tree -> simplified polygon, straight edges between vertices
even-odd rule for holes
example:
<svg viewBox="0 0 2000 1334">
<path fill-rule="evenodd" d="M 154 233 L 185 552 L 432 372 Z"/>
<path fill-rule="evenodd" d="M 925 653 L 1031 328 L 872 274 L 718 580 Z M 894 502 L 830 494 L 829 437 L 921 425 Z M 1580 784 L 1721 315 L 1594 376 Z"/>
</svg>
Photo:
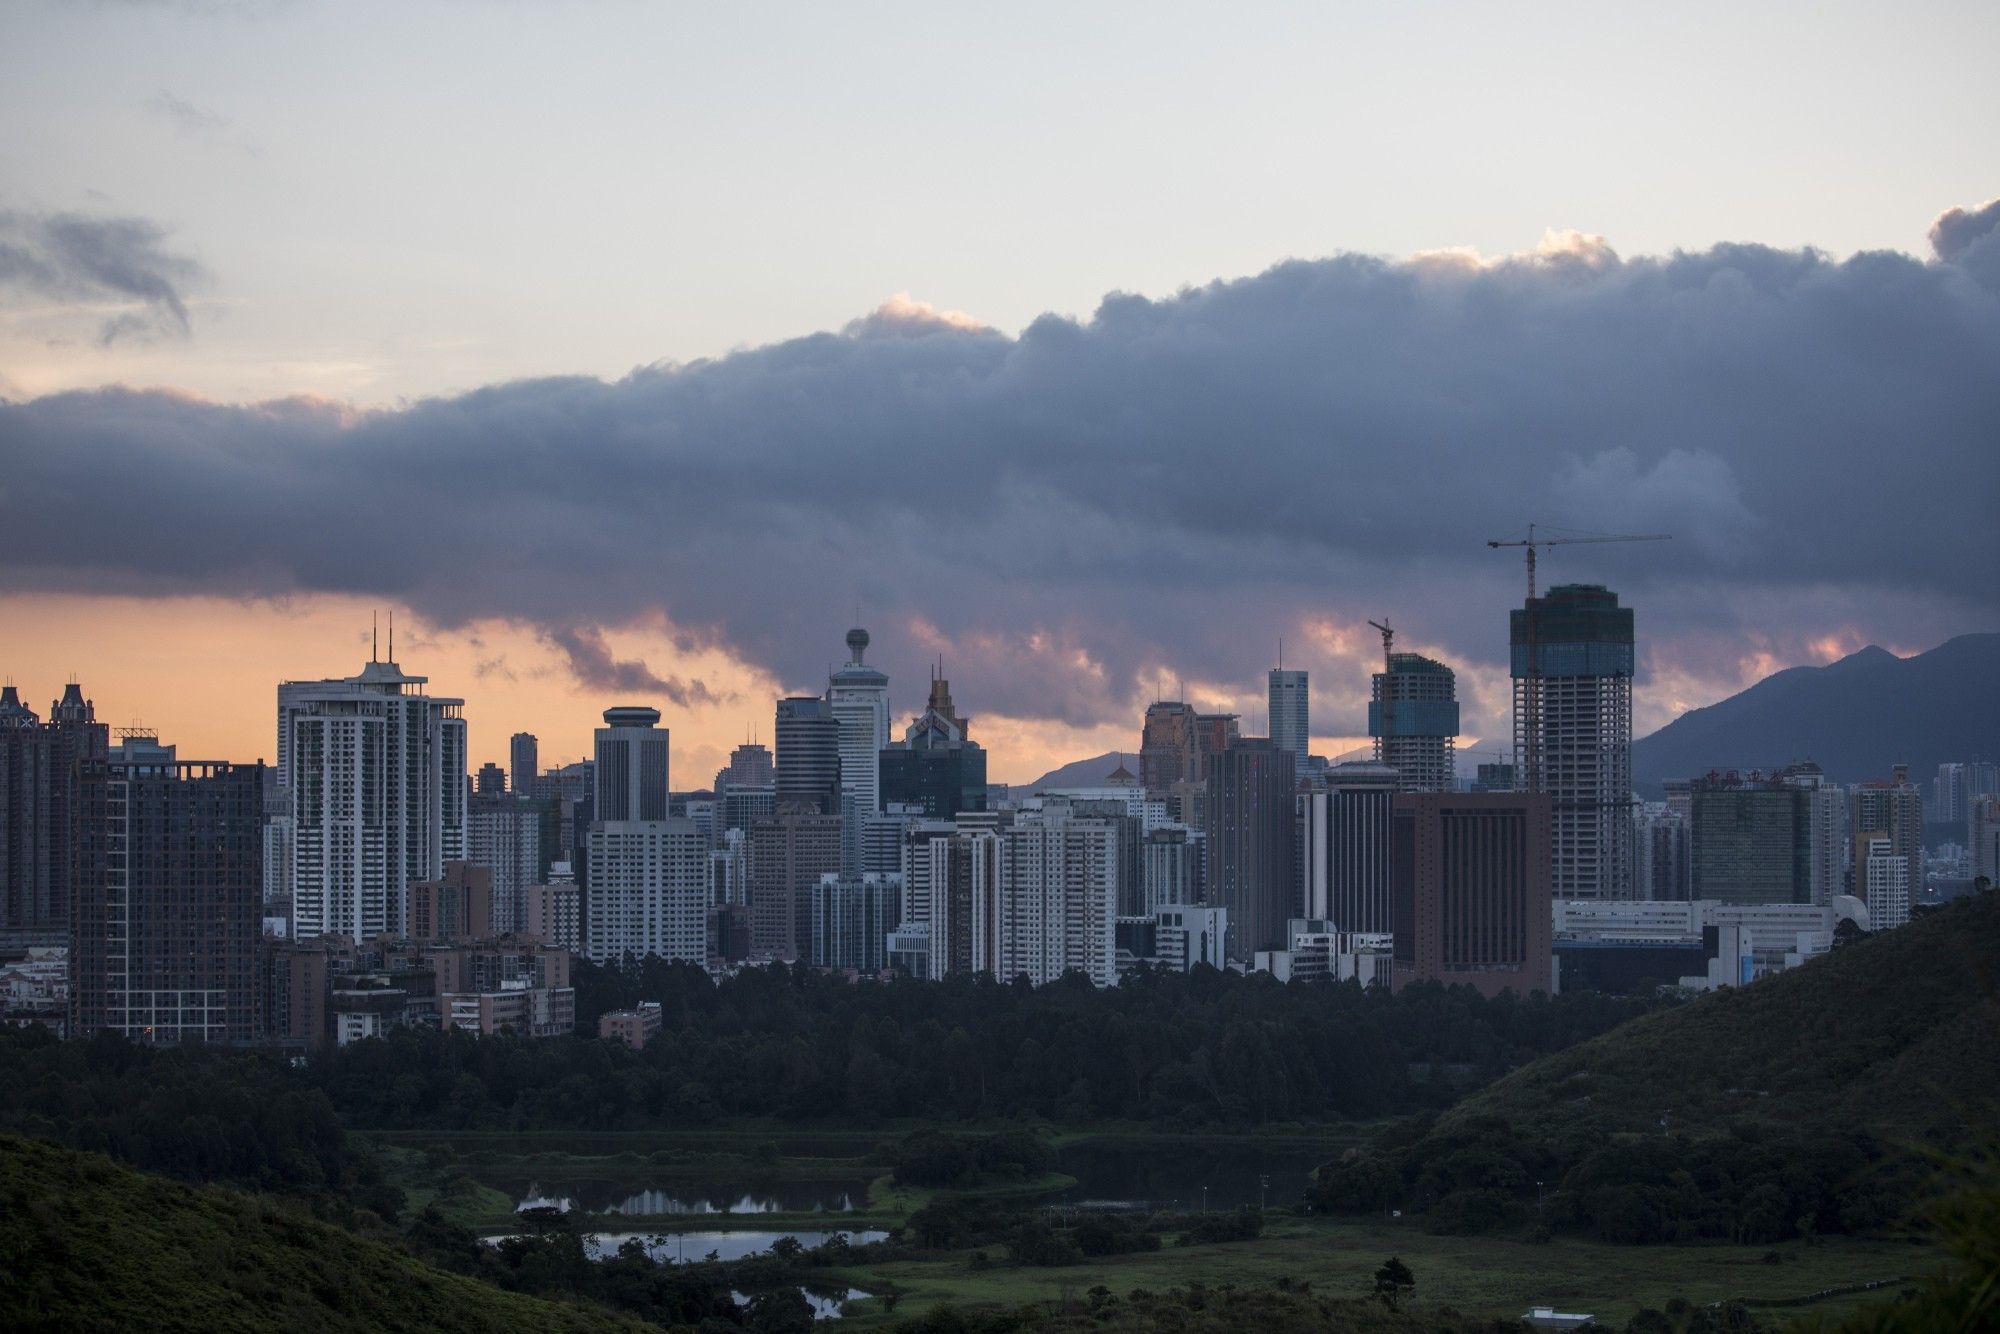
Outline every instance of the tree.
<svg viewBox="0 0 2000 1334">
<path fill-rule="evenodd" d="M 1390 1257 L 1374 1274 L 1374 1293 L 1392 1311 L 1399 1310 L 1401 1301 L 1414 1291 L 1415 1278 L 1408 1266 L 1397 1257 Z"/>
</svg>

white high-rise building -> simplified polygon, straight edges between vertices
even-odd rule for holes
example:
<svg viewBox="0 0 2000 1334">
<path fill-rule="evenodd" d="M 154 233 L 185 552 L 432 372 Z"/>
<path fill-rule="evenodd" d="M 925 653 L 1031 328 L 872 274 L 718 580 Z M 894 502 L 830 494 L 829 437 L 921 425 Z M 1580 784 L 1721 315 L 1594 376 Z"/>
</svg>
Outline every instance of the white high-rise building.
<svg viewBox="0 0 2000 1334">
<path fill-rule="evenodd" d="M 278 688 L 278 787 L 291 795 L 293 933 L 301 939 L 334 933 L 361 941 L 405 931 L 409 884 L 441 877 L 444 861 L 464 859 L 468 794 L 466 726 L 461 699 L 428 696 L 425 677 L 405 675 L 394 661 L 370 661 L 357 677 L 281 683 Z"/>
<path fill-rule="evenodd" d="M 1274 668 L 1269 671 L 1268 693 L 1269 735 L 1278 749 L 1291 751 L 1295 757 L 1297 769 L 1303 772 L 1310 745 L 1309 684 L 1307 671 Z"/>
<path fill-rule="evenodd" d="M 584 944 L 586 956 L 599 963 L 649 955 L 700 964 L 706 961 L 706 921 L 711 891 L 711 869 L 706 835 L 694 821 L 681 819 L 593 822 L 588 835 L 589 887 L 585 911 Z"/>
<path fill-rule="evenodd" d="M 1112 821 L 1075 817 L 1058 808 L 1030 814 L 1000 832 L 999 876 L 986 887 L 994 896 L 991 905 L 975 904 L 976 913 L 991 925 L 990 972 L 1005 982 L 1024 975 L 1036 986 L 1054 981 L 1070 971 L 1081 972 L 1099 987 L 1116 982 L 1115 922 L 1118 908 L 1119 838 Z"/>
<path fill-rule="evenodd" d="M 878 669 L 866 666 L 863 660 L 870 638 L 865 629 L 855 627 L 845 635 L 851 659 L 830 675 L 826 699 L 837 722 L 841 785 L 854 791 L 857 823 L 880 811 L 880 753 L 890 742 L 889 723 L 888 677 Z"/>
<path fill-rule="evenodd" d="M 1870 929 L 1879 931 L 1904 925 L 1909 920 L 1911 901 L 1908 856 L 1895 850 L 1893 840 L 1885 835 L 1868 838 L 1864 866 L 1866 903 L 1868 908 Z"/>
</svg>

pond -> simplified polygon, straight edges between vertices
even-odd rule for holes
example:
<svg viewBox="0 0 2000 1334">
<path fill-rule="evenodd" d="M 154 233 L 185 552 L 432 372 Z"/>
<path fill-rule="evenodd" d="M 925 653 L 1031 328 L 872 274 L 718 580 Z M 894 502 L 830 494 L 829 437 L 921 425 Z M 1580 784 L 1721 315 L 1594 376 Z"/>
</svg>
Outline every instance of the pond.
<svg viewBox="0 0 2000 1334">
<path fill-rule="evenodd" d="M 766 1252 L 782 1238 L 791 1236 L 804 1248 L 818 1247 L 834 1235 L 844 1235 L 856 1246 L 887 1240 L 888 1233 L 878 1230 L 828 1231 L 803 1230 L 779 1231 L 733 1230 L 658 1234 L 642 1232 L 610 1232 L 585 1235 L 585 1247 L 595 1259 L 614 1254 L 625 1242 L 636 1239 L 645 1244 L 648 1255 L 657 1260 L 675 1262 L 704 1260 L 713 1253 L 717 1260 L 731 1261 Z"/>
<path fill-rule="evenodd" d="M 818 1291 L 812 1288 L 801 1286 L 799 1291 L 811 1308 L 813 1320 L 829 1320 L 842 1318 L 842 1308 L 846 1303 L 866 1298 L 872 1294 L 857 1288 L 849 1288 L 843 1293 Z M 740 1306 L 747 1306 L 752 1299 L 748 1294 L 732 1291 L 732 1299 Z"/>
<path fill-rule="evenodd" d="M 505 1183 L 501 1186 L 517 1196 L 517 1208 L 542 1205 L 597 1214 L 643 1216 L 753 1215 L 775 1213 L 852 1213 L 866 1202 L 868 1183 L 864 1180 L 763 1183 L 647 1183 L 630 1179 L 548 1178 L 526 1183 Z"/>
</svg>

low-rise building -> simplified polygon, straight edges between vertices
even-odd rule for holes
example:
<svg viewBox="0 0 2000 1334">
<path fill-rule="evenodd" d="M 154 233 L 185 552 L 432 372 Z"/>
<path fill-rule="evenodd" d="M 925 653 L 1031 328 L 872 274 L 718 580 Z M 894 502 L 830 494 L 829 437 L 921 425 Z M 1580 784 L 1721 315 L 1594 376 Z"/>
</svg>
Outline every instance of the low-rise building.
<svg viewBox="0 0 2000 1334">
<path fill-rule="evenodd" d="M 643 1002 L 634 1009 L 608 1012 L 600 1016 L 598 1031 L 600 1039 L 620 1041 L 635 1050 L 642 1050 L 648 1042 L 661 1031 L 663 1023 L 662 1008 L 658 1002 Z"/>
</svg>

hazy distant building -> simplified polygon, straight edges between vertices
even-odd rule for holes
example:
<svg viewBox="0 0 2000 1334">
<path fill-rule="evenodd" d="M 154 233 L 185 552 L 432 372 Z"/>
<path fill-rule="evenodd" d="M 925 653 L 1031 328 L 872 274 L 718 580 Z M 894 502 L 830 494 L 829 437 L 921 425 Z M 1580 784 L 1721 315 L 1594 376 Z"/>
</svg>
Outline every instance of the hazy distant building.
<svg viewBox="0 0 2000 1334">
<path fill-rule="evenodd" d="M 1291 753 L 1279 749 L 1267 738 L 1237 738 L 1207 761 L 1209 804 L 1206 834 L 1208 903 L 1227 909 L 1231 959 L 1247 961 L 1256 951 L 1283 948 L 1286 921 L 1294 915 L 1292 899 L 1295 891 L 1295 773 Z"/>
<path fill-rule="evenodd" d="M 481 765 L 475 776 L 474 789 L 475 796 L 497 796 L 505 793 L 507 786 L 506 773 L 499 764 L 490 761 Z"/>
<path fill-rule="evenodd" d="M 1865 897 L 1869 881 L 1868 859 L 1875 854 L 1874 839 L 1888 839 L 1886 854 L 1901 858 L 1905 867 L 1901 877 L 1905 894 L 1913 898 L 1921 893 L 1924 887 L 1922 798 L 1920 789 L 1910 781 L 1907 765 L 1895 765 L 1889 781 L 1872 781 L 1853 789 L 1850 823 L 1854 860 L 1853 884 Z M 1871 904 L 1871 926 L 1881 926 Z"/>
<path fill-rule="evenodd" d="M 1629 898 L 1633 893 L 1631 732 L 1634 655 L 1633 612 L 1603 585 L 1559 585 L 1510 614 L 1511 672 L 1514 684 L 1515 755 L 1525 789 L 1549 795 L 1552 810 L 1554 892 L 1561 899 Z M 1530 683 L 1539 681 L 1539 712 L 1531 718 L 1536 702 Z"/>
<path fill-rule="evenodd" d="M 1331 922 L 1339 932 L 1385 933 L 1391 930 L 1391 809 L 1399 778 L 1394 770 L 1375 762 L 1337 764 L 1328 771 L 1325 788 L 1300 797 L 1303 808 L 1304 899 L 1298 916 Z"/>
<path fill-rule="evenodd" d="M 1813 903 L 1810 790 L 1755 772 L 1744 776 L 1733 771 L 1706 775 L 1692 784 L 1691 881 L 1693 899 L 1739 904 Z"/>
<path fill-rule="evenodd" d="M 525 797 L 538 796 L 537 786 L 540 775 L 537 736 L 524 731 L 511 735 L 509 746 L 509 768 L 512 791 L 517 795 Z"/>
<path fill-rule="evenodd" d="M 1293 754 L 1296 772 L 1304 772 L 1310 747 L 1309 674 L 1304 670 L 1272 668 L 1268 677 L 1268 710 L 1270 737 L 1276 746 Z"/>
<path fill-rule="evenodd" d="M 662 821 L 670 817 L 670 729 L 659 727 L 660 710 L 645 706 L 619 706 L 604 711 L 604 726 L 594 731 L 594 819 L 599 822 Z"/>
<path fill-rule="evenodd" d="M 776 702 L 776 801 L 780 807 L 793 806 L 835 816 L 840 814 L 841 761 L 840 726 L 830 704 L 821 697 L 789 697 Z"/>
<path fill-rule="evenodd" d="M 1692 898 L 1692 855 L 1689 819 L 1684 815 L 1662 802 L 1644 804 L 1633 812 L 1636 899 L 1651 901 L 1686 901 Z"/>
<path fill-rule="evenodd" d="M 716 774 L 714 789 L 718 796 L 723 795 L 726 787 L 775 787 L 775 768 L 773 758 L 769 750 L 761 744 L 746 743 L 736 747 L 731 754 L 730 762 Z"/>
<path fill-rule="evenodd" d="M 1165 798 L 1176 784 L 1201 782 L 1204 775 L 1200 753 L 1195 710 L 1188 704 L 1177 701 L 1158 701 L 1148 706 L 1143 725 L 1139 776 L 1143 787 L 1153 796 Z"/>
<path fill-rule="evenodd" d="M 1990 884 L 2000 884 L 2000 796 L 1980 795 L 1968 804 L 1969 868 L 1975 880 L 1983 876 Z"/>
<path fill-rule="evenodd" d="M 405 674 L 394 661 L 370 661 L 355 678 L 285 682 L 278 686 L 278 787 L 290 794 L 293 835 L 292 869 L 293 935 L 302 940 L 329 933 L 357 941 L 403 932 L 409 884 L 439 877 L 446 861 L 464 859 L 467 809 L 467 747 L 463 700 L 426 695 L 427 678 Z"/>
<path fill-rule="evenodd" d="M 88 856 L 73 899 L 73 942 L 70 957 L 71 1035 L 109 1030 L 141 1043 L 248 1043 L 262 1037 L 260 976 L 263 765 L 179 762 L 166 758 L 91 760 L 86 785 L 103 857 Z"/>
<path fill-rule="evenodd" d="M 0 949 L 17 957 L 34 947 L 60 947 L 68 944 L 74 884 L 81 871 L 77 857 L 83 846 L 83 778 L 88 766 L 105 760 L 109 747 L 108 726 L 96 722 L 92 705 L 73 681 L 51 708 L 47 724 L 19 700 L 15 686 L 0 687 Z"/>
<path fill-rule="evenodd" d="M 877 668 L 866 666 L 863 659 L 870 640 L 866 630 L 856 626 L 846 634 L 849 661 L 830 675 L 826 699 L 838 726 L 840 782 L 854 791 L 856 811 L 862 818 L 881 809 L 879 755 L 889 743 L 888 677 Z"/>
<path fill-rule="evenodd" d="M 1373 674 L 1367 726 L 1374 741 L 1375 761 L 1395 771 L 1401 792 L 1451 792 L 1456 786 L 1455 741 L 1461 723 L 1455 693 L 1455 674 L 1446 665 L 1416 653 L 1390 654 L 1387 671 Z"/>
<path fill-rule="evenodd" d="M 1217 713 L 1210 714 L 1196 713 L 1194 723 L 1199 769 L 1202 781 L 1207 779 L 1209 762 L 1214 757 L 1221 755 L 1229 746 L 1241 738 L 1240 720 L 1237 714 Z"/>
<path fill-rule="evenodd" d="M 1141 847 L 1140 884 L 1143 912 L 1149 917 L 1165 906 L 1198 903 L 1202 898 L 1202 867 L 1203 837 L 1200 832 L 1178 823 L 1154 828 L 1145 834 Z"/>
<path fill-rule="evenodd" d="M 751 826 L 746 843 L 745 882 L 749 905 L 751 958 L 792 962 L 809 959 L 811 946 L 811 892 L 823 875 L 840 873 L 842 865 L 842 831 L 840 818 L 782 804 L 774 817 Z"/>
<path fill-rule="evenodd" d="M 1552 989 L 1551 801 L 1544 793 L 1398 794 L 1393 812 L 1394 985 L 1399 988 L 1414 980 L 1473 986 L 1488 997 L 1510 989 L 1521 996 Z"/>
<path fill-rule="evenodd" d="M 488 939 L 515 927 L 499 925 L 493 874 L 486 866 L 460 861 L 447 862 L 439 879 L 415 882 L 410 888 L 407 937 L 412 941 L 434 943 Z"/>
</svg>

